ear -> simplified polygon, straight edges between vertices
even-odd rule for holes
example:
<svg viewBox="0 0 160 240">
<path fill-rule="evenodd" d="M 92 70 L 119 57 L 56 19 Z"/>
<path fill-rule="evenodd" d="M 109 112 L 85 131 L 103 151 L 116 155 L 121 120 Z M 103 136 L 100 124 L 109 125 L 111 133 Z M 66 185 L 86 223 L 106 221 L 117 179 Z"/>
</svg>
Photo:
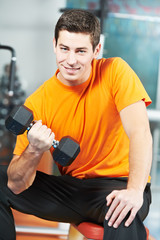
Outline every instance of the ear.
<svg viewBox="0 0 160 240">
<path fill-rule="evenodd" d="M 56 53 L 56 41 L 54 37 L 53 39 L 53 43 L 54 53 Z"/>
<path fill-rule="evenodd" d="M 97 58 L 100 52 L 101 48 L 101 43 L 99 43 L 96 47 L 94 51 L 94 58 Z"/>
</svg>

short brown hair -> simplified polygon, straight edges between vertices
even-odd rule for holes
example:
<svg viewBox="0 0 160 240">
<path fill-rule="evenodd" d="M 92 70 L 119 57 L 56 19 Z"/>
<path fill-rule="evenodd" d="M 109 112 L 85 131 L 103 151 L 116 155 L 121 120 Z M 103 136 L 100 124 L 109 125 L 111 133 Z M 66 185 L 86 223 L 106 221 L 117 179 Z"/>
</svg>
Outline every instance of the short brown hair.
<svg viewBox="0 0 160 240">
<path fill-rule="evenodd" d="M 100 23 L 97 17 L 90 12 L 85 10 L 79 9 L 71 9 L 73 10 L 68 10 L 63 13 L 59 19 L 56 25 L 55 30 L 55 35 L 56 45 L 58 40 L 59 35 L 59 31 L 64 30 L 66 30 L 70 32 L 85 33 L 89 34 L 91 39 L 91 43 L 93 47 L 93 51 L 94 51 L 100 40 Z"/>
</svg>

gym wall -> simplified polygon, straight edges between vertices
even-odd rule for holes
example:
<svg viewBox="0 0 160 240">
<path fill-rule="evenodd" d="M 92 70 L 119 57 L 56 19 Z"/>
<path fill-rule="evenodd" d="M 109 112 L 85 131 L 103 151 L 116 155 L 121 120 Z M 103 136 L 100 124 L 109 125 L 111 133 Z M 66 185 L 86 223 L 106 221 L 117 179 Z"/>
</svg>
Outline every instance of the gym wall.
<svg viewBox="0 0 160 240">
<path fill-rule="evenodd" d="M 27 96 L 32 93 L 35 89 L 54 74 L 56 69 L 56 63 L 54 54 L 53 49 L 53 44 L 52 42 L 54 29 L 56 22 L 60 15 L 59 9 L 66 6 L 66 0 L 49 0 L 45 1 L 39 0 L 13 0 L 0 0 L 0 44 L 5 45 L 10 45 L 15 49 L 17 57 L 17 73 L 20 78 L 22 86 L 25 91 Z M 10 62 L 10 52 L 1 50 L 0 53 L 0 75 L 2 74 L 4 65 Z"/>
</svg>

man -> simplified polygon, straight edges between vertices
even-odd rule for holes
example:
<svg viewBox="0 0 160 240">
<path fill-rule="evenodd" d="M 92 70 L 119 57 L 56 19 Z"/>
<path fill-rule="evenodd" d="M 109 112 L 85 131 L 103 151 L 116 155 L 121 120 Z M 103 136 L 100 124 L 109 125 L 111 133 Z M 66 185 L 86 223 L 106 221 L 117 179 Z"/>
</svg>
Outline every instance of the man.
<svg viewBox="0 0 160 240">
<path fill-rule="evenodd" d="M 28 133 L 18 136 L 13 158 L 10 163 L 6 174 L 6 169 L 2 169 L 0 173 L 0 192 L 1 200 L 0 223 L 1 239 L 15 239 L 15 231 L 10 206 L 20 211 L 53 221 L 58 221 L 78 224 L 84 221 L 94 222 L 104 226 L 104 239 L 121 240 L 135 239 L 146 240 L 146 234 L 143 222 L 149 211 L 150 200 L 150 180 L 149 176 L 152 154 L 152 141 L 146 109 L 151 102 L 139 79 L 127 63 L 120 58 L 113 58 L 96 60 L 100 51 L 101 46 L 99 42 L 100 34 L 100 27 L 99 22 L 95 16 L 85 10 L 71 10 L 64 13 L 57 22 L 53 44 L 57 62 L 58 69 L 53 77 L 46 82 L 26 100 L 25 105 L 33 111 L 36 122 Z M 66 167 L 58 166 L 62 176 L 52 176 L 36 171 L 43 153 L 49 149 L 53 152 L 52 143 L 55 137 L 59 140 L 68 134 L 80 143 L 81 152 L 70 166 Z"/>
</svg>

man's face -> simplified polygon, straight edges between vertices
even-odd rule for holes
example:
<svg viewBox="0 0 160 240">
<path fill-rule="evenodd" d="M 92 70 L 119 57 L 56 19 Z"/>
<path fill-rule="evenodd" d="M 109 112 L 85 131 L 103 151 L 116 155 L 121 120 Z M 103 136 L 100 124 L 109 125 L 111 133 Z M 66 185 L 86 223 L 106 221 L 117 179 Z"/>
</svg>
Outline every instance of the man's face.
<svg viewBox="0 0 160 240">
<path fill-rule="evenodd" d="M 58 37 L 57 45 L 55 45 L 55 39 L 54 42 L 54 49 L 56 56 L 57 65 L 60 71 L 60 72 L 57 76 L 60 81 L 66 85 L 72 86 L 80 84 L 84 82 L 89 78 L 91 70 L 91 65 L 93 58 L 97 58 L 100 48 L 100 43 L 96 48 L 94 52 L 93 53 L 93 48 L 91 43 L 90 36 L 89 34 L 77 33 L 69 32 L 65 30 L 63 30 L 59 32 L 59 39 Z"/>
</svg>

